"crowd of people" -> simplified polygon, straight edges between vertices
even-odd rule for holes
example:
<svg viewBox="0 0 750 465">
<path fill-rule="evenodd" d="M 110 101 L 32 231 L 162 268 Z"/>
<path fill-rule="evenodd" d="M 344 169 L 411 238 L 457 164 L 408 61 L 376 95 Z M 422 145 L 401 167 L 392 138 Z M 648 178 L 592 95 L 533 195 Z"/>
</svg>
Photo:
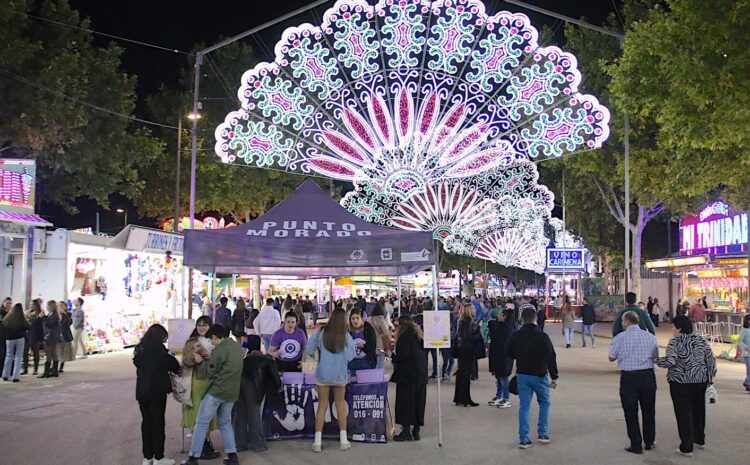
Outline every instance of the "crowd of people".
<svg viewBox="0 0 750 465">
<path fill-rule="evenodd" d="M 21 376 L 29 374 L 29 368 L 33 365 L 32 374 L 42 378 L 57 377 L 64 372 L 65 363 L 74 361 L 80 346 L 84 358 L 86 358 L 86 350 L 82 339 L 84 322 L 83 298 L 77 299 L 71 310 L 67 302 L 50 300 L 45 305 L 42 299 L 34 299 L 27 310 L 21 303 L 16 303 L 9 297 L 4 300 L 0 309 L 0 369 L 4 381 L 20 382 Z M 42 353 L 44 357 L 43 374 L 38 375 Z"/>
<path fill-rule="evenodd" d="M 518 429 L 519 447 L 526 450 L 535 443 L 549 444 L 551 389 L 556 389 L 559 377 L 555 349 L 543 326 L 548 311 L 531 298 L 497 299 L 440 297 L 435 304 L 430 297 L 378 298 L 349 298 L 322 305 L 322 312 L 306 311 L 304 298 L 288 296 L 284 299 L 267 299 L 259 311 L 238 298 L 228 310 L 226 297 L 197 320 L 195 330 L 185 345 L 181 365 L 163 347 L 167 330 L 154 324 L 135 351 L 134 362 L 138 369 L 137 399 L 141 405 L 144 465 L 171 465 L 175 461 L 164 457 L 164 413 L 171 372 L 187 378 L 190 390 L 182 407 L 182 426 L 193 431 L 189 455 L 185 463 L 189 465 L 221 456 L 211 441 L 211 432 L 220 431 L 227 465 L 238 464 L 237 452 L 267 450 L 260 407 L 266 394 L 282 389 L 281 374 L 301 371 L 304 363 L 314 359 L 318 403 L 312 448 L 316 452 L 323 450 L 322 431 L 331 398 L 337 411 L 346 411 L 345 390 L 353 372 L 382 367 L 390 360 L 394 369 L 389 380 L 396 384 L 395 423 L 401 426 L 393 441 L 420 441 L 425 414 L 428 381 L 436 378 L 455 383 L 454 401 L 457 406 L 478 407 L 471 395 L 471 385 L 479 376 L 477 360 L 489 356 L 488 368 L 496 384 L 495 396 L 487 403 L 502 410 L 511 407 L 511 394 L 519 395 Z M 705 395 L 716 374 L 716 361 L 706 340 L 693 333 L 691 319 L 681 314 L 672 319 L 676 334 L 660 358 L 652 314 L 636 302 L 636 294 L 628 293 L 625 307 L 616 315 L 608 358 L 620 367 L 620 397 L 630 444 L 625 450 L 638 455 L 655 447 L 655 395 L 657 382 L 654 365 L 666 369 L 680 439 L 679 454 L 687 456 L 705 445 Z M 423 348 L 423 312 L 432 310 L 450 311 L 452 349 L 428 350 Z M 590 303 L 584 300 L 580 315 L 582 346 L 595 345 L 594 327 L 596 316 Z M 572 322 L 570 302 L 562 301 L 558 313 L 567 349 L 572 345 Z M 750 373 L 750 315 L 745 318 L 740 344 Z M 350 449 L 346 415 L 337 415 L 340 450 Z M 532 441 L 530 423 L 533 398 L 539 404 L 536 439 Z M 327 321 L 319 330 L 307 333 L 315 317 L 327 317 Z"/>
</svg>

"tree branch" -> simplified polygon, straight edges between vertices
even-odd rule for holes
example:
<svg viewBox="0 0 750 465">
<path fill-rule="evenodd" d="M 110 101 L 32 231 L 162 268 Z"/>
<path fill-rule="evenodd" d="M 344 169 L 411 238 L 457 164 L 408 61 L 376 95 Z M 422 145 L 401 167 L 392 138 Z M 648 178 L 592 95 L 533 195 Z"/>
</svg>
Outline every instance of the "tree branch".
<svg viewBox="0 0 750 465">
<path fill-rule="evenodd" d="M 593 181 L 600 193 L 604 202 L 610 213 L 613 217 L 625 227 L 627 227 L 626 223 L 619 204 L 616 199 L 617 198 L 613 199 L 605 193 L 604 189 L 600 182 L 594 177 L 591 177 Z"/>
</svg>

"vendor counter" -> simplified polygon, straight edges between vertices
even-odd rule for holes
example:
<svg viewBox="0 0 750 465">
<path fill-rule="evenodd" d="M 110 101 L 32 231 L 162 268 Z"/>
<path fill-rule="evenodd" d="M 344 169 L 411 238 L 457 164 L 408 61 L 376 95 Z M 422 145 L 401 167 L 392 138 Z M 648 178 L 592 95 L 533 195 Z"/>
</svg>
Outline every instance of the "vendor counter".
<svg viewBox="0 0 750 465">
<path fill-rule="evenodd" d="M 267 439 L 273 440 L 294 439 L 314 439 L 315 414 L 318 404 L 317 386 L 310 384 L 284 384 L 281 392 L 268 393 L 263 410 L 263 417 Z M 346 400 L 348 407 L 347 429 L 352 442 L 383 443 L 387 442 L 388 382 L 352 384 L 346 385 Z M 323 430 L 323 438 L 339 440 L 339 431 L 337 419 L 340 413 L 335 410 L 332 394 Z"/>
</svg>

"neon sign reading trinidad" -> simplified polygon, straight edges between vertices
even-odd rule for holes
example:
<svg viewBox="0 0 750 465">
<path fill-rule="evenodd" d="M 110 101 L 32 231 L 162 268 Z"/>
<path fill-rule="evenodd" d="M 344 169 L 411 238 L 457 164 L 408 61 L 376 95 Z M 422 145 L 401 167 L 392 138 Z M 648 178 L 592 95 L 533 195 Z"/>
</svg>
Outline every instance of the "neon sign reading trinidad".
<svg viewBox="0 0 750 465">
<path fill-rule="evenodd" d="M 746 246 L 748 239 L 748 218 L 747 213 L 735 212 L 726 202 L 718 201 L 707 206 L 698 214 L 685 217 L 680 221 L 680 251 L 681 255 L 711 254 L 718 255 L 734 253 L 740 253 L 746 250 Z"/>
</svg>

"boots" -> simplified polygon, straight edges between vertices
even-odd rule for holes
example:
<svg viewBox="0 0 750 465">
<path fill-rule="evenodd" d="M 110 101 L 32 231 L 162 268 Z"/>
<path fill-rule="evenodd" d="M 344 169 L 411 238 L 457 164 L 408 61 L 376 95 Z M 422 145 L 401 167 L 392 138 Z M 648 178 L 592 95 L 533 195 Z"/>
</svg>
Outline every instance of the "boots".
<svg viewBox="0 0 750 465">
<path fill-rule="evenodd" d="M 416 425 L 415 425 L 412 430 L 412 436 L 414 441 L 419 441 L 420 439 L 420 426 Z"/>
<path fill-rule="evenodd" d="M 50 371 L 49 377 L 58 377 L 58 371 L 59 361 L 53 361 L 52 363 L 52 367 Z"/>
<path fill-rule="evenodd" d="M 203 446 L 202 453 L 200 457 L 201 460 L 213 460 L 220 457 L 221 453 L 215 450 L 210 440 L 211 439 L 206 439 Z"/>
<path fill-rule="evenodd" d="M 400 434 L 395 436 L 394 436 L 393 440 L 397 442 L 411 441 L 414 440 L 409 425 L 402 425 L 402 430 Z"/>
<path fill-rule="evenodd" d="M 64 372 L 64 366 L 65 362 L 63 361 L 64 362 L 60 362 L 59 369 L 58 373 L 61 374 Z"/>
<path fill-rule="evenodd" d="M 34 365 L 33 374 L 35 377 L 38 373 L 39 360 L 34 360 Z"/>
<path fill-rule="evenodd" d="M 49 378 L 50 376 L 50 372 L 51 362 L 49 361 L 45 361 L 43 374 L 38 376 L 38 378 Z"/>
</svg>

